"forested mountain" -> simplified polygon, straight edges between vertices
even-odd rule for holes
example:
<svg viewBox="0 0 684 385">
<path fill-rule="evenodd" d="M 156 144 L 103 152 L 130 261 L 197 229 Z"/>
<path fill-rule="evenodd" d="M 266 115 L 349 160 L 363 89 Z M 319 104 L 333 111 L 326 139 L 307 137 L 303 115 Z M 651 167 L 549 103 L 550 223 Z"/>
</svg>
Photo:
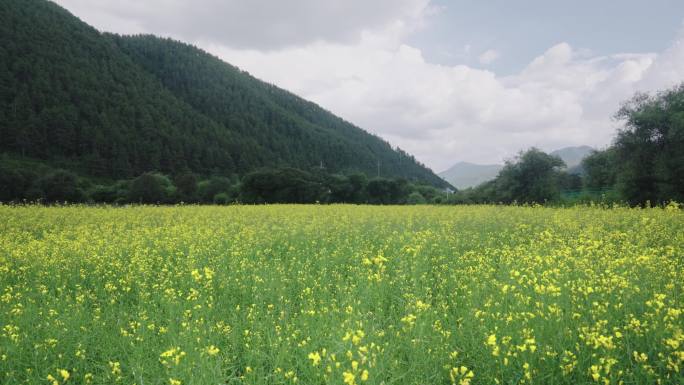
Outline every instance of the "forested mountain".
<svg viewBox="0 0 684 385">
<path fill-rule="evenodd" d="M 239 144 L 223 133 L 223 128 L 176 98 L 155 79 L 121 51 L 113 40 L 102 36 L 99 32 L 79 21 L 57 5 L 41 0 L 9 0 L 0 3 L 0 107 L 1 111 L 0 132 L 2 150 L 44 160 L 73 159 L 82 170 L 92 174 L 116 177 L 132 176 L 150 169 L 171 170 L 184 167 L 201 170 L 214 167 L 232 169 L 236 167 L 230 151 Z"/>
<path fill-rule="evenodd" d="M 330 173 L 361 172 L 375 176 L 379 163 L 382 176 L 424 181 L 437 186 L 446 186 L 444 181 L 403 151 L 394 149 L 385 141 L 288 92 L 259 80 L 190 45 L 150 36 L 127 37 L 100 33 L 55 4 L 44 0 L 3 0 L 0 6 L 0 152 L 67 165 L 79 173 L 113 179 L 133 177 L 149 170 L 173 174 L 188 170 L 203 175 L 225 175 L 242 174 L 264 166 L 310 169 L 322 166 Z"/>
</svg>

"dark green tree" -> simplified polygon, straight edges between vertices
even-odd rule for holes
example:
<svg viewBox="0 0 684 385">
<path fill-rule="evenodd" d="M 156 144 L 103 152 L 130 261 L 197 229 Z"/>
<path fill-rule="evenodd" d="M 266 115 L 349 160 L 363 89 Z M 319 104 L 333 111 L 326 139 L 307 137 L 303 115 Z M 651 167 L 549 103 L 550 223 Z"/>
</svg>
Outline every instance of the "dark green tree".
<svg viewBox="0 0 684 385">
<path fill-rule="evenodd" d="M 408 195 L 406 203 L 412 205 L 422 204 L 426 203 L 426 200 L 420 192 L 414 191 Z"/>
<path fill-rule="evenodd" d="M 618 168 L 617 185 L 623 197 L 632 204 L 642 204 L 648 201 L 652 203 L 660 203 L 672 200 L 684 201 L 684 83 L 671 89 L 660 92 L 654 95 L 638 94 L 621 108 L 615 117 L 625 122 L 625 127 L 619 131 L 613 147 Z"/>
<path fill-rule="evenodd" d="M 213 203 L 219 205 L 225 205 L 231 202 L 231 198 L 229 194 L 227 193 L 219 193 L 214 196 Z"/>
<path fill-rule="evenodd" d="M 521 152 L 516 159 L 507 162 L 503 169 L 499 172 L 494 184 L 498 200 L 507 203 L 517 202 L 522 203 L 542 203 L 560 198 L 559 182 L 560 170 L 564 166 L 564 162 L 558 157 L 549 155 L 535 148 L 531 148 L 525 152 Z"/>
<path fill-rule="evenodd" d="M 4 165 L 0 165 L 0 202 L 19 201 L 28 197 L 27 193 L 37 177 L 34 173 L 29 170 L 11 167 L 10 165 Z"/>
<path fill-rule="evenodd" d="M 64 170 L 57 170 L 38 179 L 35 183 L 36 190 L 40 192 L 44 201 L 50 203 L 66 202 L 73 203 L 84 201 L 85 196 L 79 185 L 79 179 L 74 173 Z"/>
<path fill-rule="evenodd" d="M 354 186 L 350 182 L 349 178 L 343 175 L 334 174 L 324 178 L 324 183 L 328 186 L 329 192 L 328 201 L 331 203 L 354 203 L 355 196 Z"/>
<path fill-rule="evenodd" d="M 600 190 L 612 188 L 615 184 L 618 168 L 615 157 L 615 151 L 612 147 L 602 151 L 595 151 L 582 161 L 582 167 L 584 171 L 584 186 L 591 190 Z"/>
<path fill-rule="evenodd" d="M 290 168 L 283 168 L 279 169 L 262 169 L 248 174 L 243 177 L 241 187 L 241 200 L 247 203 L 313 203 L 326 201 L 329 193 L 329 188 L 323 182 L 323 181 L 310 173 L 301 170 Z"/>
<path fill-rule="evenodd" d="M 203 203 L 211 203 L 215 202 L 215 196 L 219 194 L 226 194 L 226 196 L 231 196 L 229 194 L 232 190 L 235 182 L 230 179 L 226 177 L 215 176 L 208 180 L 202 181 L 198 184 L 198 194 Z"/>
<path fill-rule="evenodd" d="M 377 204 L 401 204 L 405 203 L 407 197 L 410 192 L 407 181 L 403 179 L 374 178 L 369 181 L 366 188 L 370 203 Z"/>
<path fill-rule="evenodd" d="M 355 173 L 348 175 L 348 181 L 351 187 L 352 192 L 352 196 L 350 198 L 350 203 L 358 203 L 356 204 L 366 203 L 368 200 L 367 188 L 368 182 L 368 178 L 365 174 L 361 173 Z"/>
<path fill-rule="evenodd" d="M 173 187 L 169 179 L 162 175 L 155 173 L 145 173 L 132 180 L 129 192 L 129 200 L 134 203 L 157 204 L 167 202 L 173 193 Z"/>
<path fill-rule="evenodd" d="M 94 202 L 103 203 L 115 203 L 119 197 L 118 192 L 115 185 L 98 185 L 93 186 L 87 193 L 88 198 Z"/>
<path fill-rule="evenodd" d="M 561 171 L 558 175 L 558 183 L 560 191 L 580 191 L 583 187 L 583 181 L 581 176 L 577 174 L 571 173 L 565 171 Z"/>
<path fill-rule="evenodd" d="M 181 201 L 189 203 L 196 202 L 198 199 L 198 178 L 194 173 L 190 172 L 186 172 L 176 176 L 174 179 L 174 184 L 176 187 L 177 192 L 177 196 Z"/>
</svg>

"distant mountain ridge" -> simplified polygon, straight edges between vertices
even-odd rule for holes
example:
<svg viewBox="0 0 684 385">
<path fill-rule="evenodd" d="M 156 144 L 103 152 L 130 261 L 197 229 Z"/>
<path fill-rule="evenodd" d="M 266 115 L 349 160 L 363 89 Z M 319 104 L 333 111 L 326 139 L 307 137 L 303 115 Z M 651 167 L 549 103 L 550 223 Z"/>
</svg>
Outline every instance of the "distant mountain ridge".
<svg viewBox="0 0 684 385">
<path fill-rule="evenodd" d="M 463 189 L 476 186 L 487 181 L 494 179 L 503 167 L 503 165 L 495 164 L 485 165 L 466 162 L 458 162 L 448 169 L 437 174 L 452 185 L 460 189 Z M 550 155 L 554 155 L 560 157 L 565 163 L 570 173 L 581 173 L 580 165 L 582 160 L 589 155 L 594 149 L 589 146 L 575 146 L 573 147 L 566 147 L 550 152 Z"/>
<path fill-rule="evenodd" d="M 583 146 L 575 146 L 567 147 L 550 152 L 549 154 L 560 157 L 565 163 L 567 168 L 570 169 L 580 165 L 583 159 L 590 155 L 594 148 L 585 145 Z"/>
<path fill-rule="evenodd" d="M 503 166 L 495 164 L 491 165 L 484 165 L 465 162 L 459 162 L 448 169 L 438 174 L 441 177 L 458 189 L 463 189 L 476 186 L 487 181 L 495 178 Z"/>
<path fill-rule="evenodd" d="M 130 178 L 152 170 L 172 174 L 189 171 L 204 175 L 241 175 L 263 167 L 293 167 L 305 170 L 324 169 L 330 173 L 364 173 L 369 176 L 376 175 L 379 167 L 381 176 L 419 181 L 441 187 L 448 186 L 444 181 L 406 152 L 336 116 L 315 104 L 252 76 L 191 45 L 152 36 L 121 36 L 99 32 L 54 3 L 44 0 L 2 0 L 0 6 L 0 152 L 54 164 L 68 164 L 78 173 L 111 179 Z"/>
</svg>

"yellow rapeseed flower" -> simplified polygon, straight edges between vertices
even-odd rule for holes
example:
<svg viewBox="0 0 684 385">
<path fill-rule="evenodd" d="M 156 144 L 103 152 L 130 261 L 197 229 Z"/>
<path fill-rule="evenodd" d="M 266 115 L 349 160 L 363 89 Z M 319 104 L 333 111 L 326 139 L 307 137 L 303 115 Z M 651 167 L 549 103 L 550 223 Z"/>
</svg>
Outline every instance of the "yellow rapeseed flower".
<svg viewBox="0 0 684 385">
<path fill-rule="evenodd" d="M 321 361 L 321 357 L 319 353 L 317 352 L 310 352 L 308 356 L 309 359 L 312 360 L 312 365 L 315 366 L 319 365 Z"/>
<path fill-rule="evenodd" d="M 351 372 L 346 371 L 344 372 L 343 373 L 343 380 L 344 384 L 351 385 L 355 385 L 356 383 L 356 378 L 355 374 Z"/>
<path fill-rule="evenodd" d="M 70 377 L 70 373 L 67 370 L 63 369 L 58 369 L 59 373 L 65 383 Z"/>
<path fill-rule="evenodd" d="M 205 350 L 205 351 L 209 356 L 213 356 L 218 354 L 220 351 L 220 349 L 213 345 L 209 345 Z"/>
</svg>

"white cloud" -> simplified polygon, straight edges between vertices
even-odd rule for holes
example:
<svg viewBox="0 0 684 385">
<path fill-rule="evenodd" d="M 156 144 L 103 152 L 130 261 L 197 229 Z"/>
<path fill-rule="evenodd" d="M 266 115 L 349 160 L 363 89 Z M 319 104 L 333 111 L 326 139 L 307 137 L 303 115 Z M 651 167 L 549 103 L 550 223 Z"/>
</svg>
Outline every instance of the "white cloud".
<svg viewBox="0 0 684 385">
<path fill-rule="evenodd" d="M 479 62 L 484 65 L 488 65 L 500 58 L 500 54 L 497 50 L 489 49 L 481 54 L 478 58 Z"/>
<path fill-rule="evenodd" d="M 303 0 L 274 1 L 270 0 L 144 0 L 55 0 L 87 21 L 106 31 L 124 33 L 152 33 L 165 35 L 188 41 L 202 40 L 237 48 L 277 49 L 282 47 L 306 44 L 318 41 L 353 43 L 358 41 L 365 30 L 382 29 L 399 24 L 414 26 L 419 26 L 424 16 L 440 11 L 438 7 L 431 7 L 428 0 L 355 0 L 337 1 Z"/>
<path fill-rule="evenodd" d="M 214 46 L 209 49 L 257 76 L 282 86 L 316 102 L 364 128 L 378 134 L 414 154 L 421 160 L 438 171 L 446 168 L 456 161 L 495 162 L 514 155 L 519 150 L 534 145 L 550 151 L 563 146 L 586 144 L 600 147 L 609 144 L 617 126 L 611 118 L 621 103 L 638 90 L 647 91 L 684 81 L 684 49 L 679 41 L 662 54 L 626 54 L 607 57 L 591 57 L 565 43 L 556 44 L 534 60 L 520 72 L 511 76 L 498 76 L 492 72 L 462 65 L 444 66 L 427 62 L 419 49 L 405 44 L 378 44 L 379 37 L 367 32 L 357 46 L 318 43 L 302 47 L 271 52 L 236 50 Z"/>
<path fill-rule="evenodd" d="M 661 88 L 670 86 L 674 80 L 684 81 L 684 26 L 683 24 L 676 39 L 671 46 L 660 55 L 655 61 L 652 69 L 645 74 L 642 83 L 647 84 L 652 88 Z"/>
</svg>

